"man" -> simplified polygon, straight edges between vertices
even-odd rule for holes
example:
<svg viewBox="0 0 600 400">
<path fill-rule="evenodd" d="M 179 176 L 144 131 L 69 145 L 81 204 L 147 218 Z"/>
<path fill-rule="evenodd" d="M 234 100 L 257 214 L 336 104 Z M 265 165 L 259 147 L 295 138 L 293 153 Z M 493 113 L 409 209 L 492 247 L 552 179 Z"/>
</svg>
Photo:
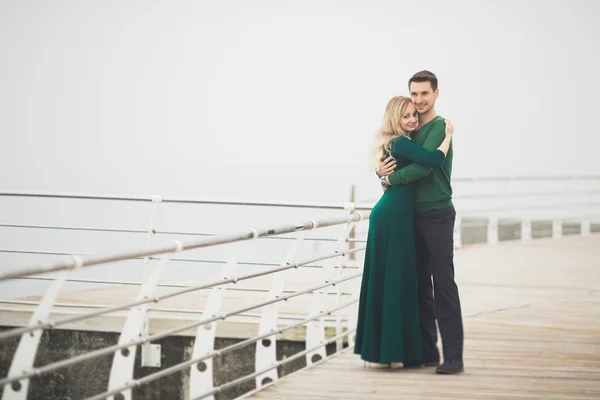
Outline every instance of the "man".
<svg viewBox="0 0 600 400">
<path fill-rule="evenodd" d="M 379 164 L 377 173 L 382 179 L 382 186 L 391 185 L 406 184 L 417 181 L 416 194 L 415 235 L 418 269 L 418 280 L 419 306 L 423 360 L 426 365 L 437 365 L 436 372 L 443 374 L 455 374 L 463 371 L 463 330 L 461 308 L 458 290 L 454 277 L 453 252 L 453 233 L 456 213 L 452 201 L 451 175 L 453 152 L 451 145 L 442 167 L 432 169 L 413 164 L 394 172 L 395 162 L 391 157 Z M 409 81 L 409 90 L 412 101 L 419 115 L 419 129 L 411 136 L 414 142 L 430 150 L 436 150 L 445 138 L 445 120 L 437 114 L 434 107 L 439 94 L 437 77 L 430 71 L 420 71 L 412 76 Z M 436 317 L 442 340 L 444 362 L 439 365 L 440 355 L 437 346 Z"/>
</svg>

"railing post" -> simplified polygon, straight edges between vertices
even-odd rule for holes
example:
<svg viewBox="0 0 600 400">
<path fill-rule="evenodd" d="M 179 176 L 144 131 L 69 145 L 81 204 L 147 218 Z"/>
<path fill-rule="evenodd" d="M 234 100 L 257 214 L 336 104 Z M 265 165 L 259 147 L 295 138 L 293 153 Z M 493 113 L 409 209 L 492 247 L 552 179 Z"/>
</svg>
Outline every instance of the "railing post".
<svg viewBox="0 0 600 400">
<path fill-rule="evenodd" d="M 306 325 L 306 347 L 311 348 L 315 347 L 325 341 L 325 328 L 324 318 L 319 318 Z M 313 315 L 318 313 L 325 309 L 327 297 L 328 287 L 319 290 L 313 294 L 309 307 L 308 315 Z M 336 263 L 336 259 L 329 259 L 324 261 L 324 265 L 321 272 L 320 283 L 327 283 L 334 280 L 334 271 Z M 336 241 L 335 251 L 342 253 L 349 234 L 354 227 L 355 222 L 349 222 L 344 229 Z M 320 348 L 306 354 L 306 361 L 308 367 L 319 361 L 326 358 L 326 347 L 318 347 Z M 336 331 L 342 329 L 338 325 L 336 320 Z"/>
<path fill-rule="evenodd" d="M 352 225 L 347 236 L 338 245 L 338 249 L 344 253 L 347 249 L 352 251 L 355 247 L 355 242 L 346 240 L 355 238 L 355 223 L 351 223 Z M 344 268 L 348 262 L 355 260 L 355 252 L 339 257 L 335 259 L 335 265 L 337 268 L 337 279 L 341 278 Z M 336 336 L 340 335 L 343 331 L 342 321 L 343 319 L 343 312 L 341 310 L 336 313 Z M 354 193 L 354 184 L 352 187 L 351 202 L 347 203 L 344 208 L 347 210 L 349 215 L 355 214 Z M 342 305 L 342 284 L 334 286 L 336 287 L 336 306 Z M 343 338 L 341 337 L 336 342 L 336 351 L 340 353 L 343 349 Z M 349 310 L 344 310 L 347 314 L 347 318 L 349 315 Z"/>
<path fill-rule="evenodd" d="M 462 246 L 462 218 L 461 214 L 457 213 L 456 215 L 454 229 L 454 247 L 455 249 L 463 247 Z"/>
<path fill-rule="evenodd" d="M 130 346 L 114 353 L 113 361 L 110 374 L 108 390 L 113 390 L 122 386 L 133 379 L 134 366 L 135 362 L 136 346 Z M 126 344 L 145 335 L 143 329 L 148 327 L 144 325 L 144 319 L 147 318 L 147 303 L 133 308 L 129 312 L 121 332 L 118 343 L 120 345 Z M 137 296 L 136 301 L 151 298 L 164 269 L 170 260 L 173 252 L 162 257 L 157 264 L 147 276 Z M 160 345 L 150 345 L 150 351 L 154 352 L 152 359 L 147 361 L 154 361 L 153 367 L 160 367 Z M 131 390 L 129 389 L 114 397 L 115 399 L 124 400 L 131 400 Z M 174 252 L 180 252 L 183 246 L 181 242 L 175 241 L 178 249 Z"/>
<path fill-rule="evenodd" d="M 521 222 L 521 241 L 526 242 L 531 241 L 532 239 L 532 226 L 531 219 L 528 217 L 524 217 Z"/>
<path fill-rule="evenodd" d="M 154 234 L 154 221 L 158 204 L 162 202 L 162 196 L 158 195 L 151 195 L 152 205 L 152 209 L 150 221 L 146 238 L 146 245 L 149 245 Z M 141 282 L 143 283 L 147 274 L 148 264 L 149 258 L 145 256 L 144 261 L 144 267 L 142 273 L 142 278 Z"/>
<path fill-rule="evenodd" d="M 259 328 L 259 335 L 273 332 L 274 335 L 256 342 L 255 371 L 261 371 L 273 365 L 277 362 L 276 355 L 276 339 L 275 335 L 279 310 L 279 303 L 274 303 L 264 307 L 261 316 Z M 274 299 L 282 295 L 287 274 L 291 270 L 286 270 L 274 274 L 270 290 L 266 299 Z M 285 259 L 282 261 L 281 266 L 290 265 L 295 257 L 308 231 L 302 231 L 286 255 Z M 278 379 L 278 374 L 277 367 L 266 372 L 256 376 L 255 380 L 257 389 Z"/>
<path fill-rule="evenodd" d="M 555 239 L 561 238 L 562 236 L 562 220 L 558 219 L 554 219 L 552 223 L 552 237 Z"/>
<path fill-rule="evenodd" d="M 360 304 L 356 303 L 348 308 L 348 329 L 356 329 L 358 322 L 358 313 L 359 305 Z M 360 294 L 362 279 L 355 279 L 350 283 L 351 287 L 350 291 L 352 298 L 359 298 Z M 351 349 L 355 345 L 356 331 L 348 336 L 348 345 Z M 357 261 L 353 261 L 350 265 L 354 265 L 358 267 L 359 272 L 363 272 L 364 263 L 364 259 L 362 260 Z"/>
<path fill-rule="evenodd" d="M 146 343 L 141 346 L 141 365 L 144 367 L 160 367 L 161 361 L 160 345 L 155 345 L 148 343 Z M 151 197 L 153 205 L 152 212 L 147 237 L 146 245 L 149 245 L 154 233 L 154 221 L 158 204 L 162 202 L 162 196 L 158 195 L 152 195 Z M 143 318 L 142 335 L 148 336 L 149 328 L 147 306 L 142 306 L 141 310 L 143 313 Z M 144 260 L 144 266 L 143 270 L 142 283 L 145 281 L 148 271 L 148 256 Z"/>
<path fill-rule="evenodd" d="M 360 304 L 356 303 L 348 308 L 348 330 L 356 329 L 358 322 L 358 313 L 359 305 Z M 362 279 L 355 279 L 349 283 L 350 287 L 351 287 L 350 291 L 352 298 L 359 298 L 360 294 Z M 364 253 L 362 257 L 358 258 L 358 260 L 355 258 L 349 261 L 349 266 L 353 266 L 357 267 L 362 276 L 364 265 Z M 356 332 L 355 330 L 353 334 L 348 335 L 348 347 L 353 348 L 355 344 Z M 352 233 L 356 230 L 353 228 L 351 232 Z"/>
<path fill-rule="evenodd" d="M 213 389 L 213 358 L 209 358 L 190 367 L 189 396 L 190 399 L 195 399 L 204 393 L 209 392 Z M 192 359 L 198 358 L 203 354 L 211 353 L 214 349 L 217 322 L 213 322 L 209 324 L 199 326 L 197 330 L 193 348 Z M 224 297 L 227 290 L 226 286 L 223 285 L 212 288 L 209 296 L 205 304 L 201 318 L 205 319 L 216 316 L 219 314 Z M 230 278 L 234 275 L 237 266 L 239 253 L 246 242 L 242 242 L 236 249 L 223 270 L 221 276 L 224 280 Z M 213 400 L 215 396 L 211 395 L 206 398 Z"/>
<path fill-rule="evenodd" d="M 581 236 L 589 236 L 591 233 L 591 221 L 586 219 L 581 221 L 581 225 L 580 230 Z"/>
<path fill-rule="evenodd" d="M 488 244 L 494 244 L 498 243 L 499 239 L 498 234 L 498 223 L 499 219 L 497 215 L 493 214 L 489 217 L 488 223 L 487 240 Z"/>
<path fill-rule="evenodd" d="M 33 365 L 43 330 L 39 329 L 32 332 L 23 334 L 13 358 L 9 372 L 7 377 L 13 377 L 31 369 Z M 28 325 L 34 325 L 47 319 L 66 279 L 67 272 L 61 272 L 51 284 L 33 314 Z M 2 398 L 6 400 L 23 400 L 27 399 L 28 393 L 29 379 L 25 379 L 4 386 L 3 394 Z"/>
<path fill-rule="evenodd" d="M 354 214 L 355 210 L 355 185 L 351 185 L 351 191 L 349 203 L 346 203 L 345 207 L 343 207 L 347 210 L 349 215 L 350 215 Z M 349 235 L 349 239 L 354 239 L 355 237 L 355 229 L 354 228 L 350 231 Z M 355 248 L 355 244 L 352 240 L 348 244 L 348 249 L 351 250 Z M 355 253 L 350 253 L 348 259 L 351 260 L 355 260 Z"/>
</svg>

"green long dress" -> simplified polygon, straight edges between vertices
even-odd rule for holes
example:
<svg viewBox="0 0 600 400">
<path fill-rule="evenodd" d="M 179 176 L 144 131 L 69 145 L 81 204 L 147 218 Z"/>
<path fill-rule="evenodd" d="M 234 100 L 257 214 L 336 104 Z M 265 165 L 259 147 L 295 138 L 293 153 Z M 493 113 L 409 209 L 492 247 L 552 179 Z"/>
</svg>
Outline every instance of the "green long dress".
<svg viewBox="0 0 600 400">
<path fill-rule="evenodd" d="M 363 360 L 378 363 L 403 362 L 407 365 L 421 361 L 421 350 L 417 290 L 417 271 L 414 233 L 415 183 L 393 186 L 384 193 L 371 211 L 360 296 L 358 320 L 354 352 L 360 355 Z M 430 151 L 414 143 L 406 137 L 399 137 L 392 140 L 391 154 L 397 161 L 397 168 L 401 168 L 413 162 L 430 168 L 439 167 L 444 161 L 444 154 L 438 150 Z"/>
</svg>

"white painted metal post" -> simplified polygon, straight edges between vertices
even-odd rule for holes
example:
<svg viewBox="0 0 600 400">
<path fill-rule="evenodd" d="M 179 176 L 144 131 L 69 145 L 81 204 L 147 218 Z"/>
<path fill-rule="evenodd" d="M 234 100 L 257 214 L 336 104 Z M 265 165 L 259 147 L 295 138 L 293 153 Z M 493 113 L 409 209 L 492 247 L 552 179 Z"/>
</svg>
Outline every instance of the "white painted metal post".
<svg viewBox="0 0 600 400">
<path fill-rule="evenodd" d="M 189 396 L 190 399 L 195 399 L 204 393 L 209 392 L 213 389 L 213 358 L 209 358 L 190 367 Z M 199 358 L 201 355 L 210 353 L 214 350 L 214 346 L 216 334 L 216 322 L 199 326 L 196 333 L 193 350 L 192 359 Z M 205 319 L 217 316 L 220 311 L 223 299 L 227 290 L 227 286 L 222 285 L 213 288 L 204 307 L 201 319 Z M 238 246 L 222 271 L 221 278 L 225 280 L 233 276 L 238 262 L 238 254 L 247 242 L 241 242 Z M 215 396 L 211 395 L 208 399 L 213 400 Z"/>
<path fill-rule="evenodd" d="M 353 231 L 355 223 L 351 223 L 348 232 L 342 241 L 337 242 L 336 252 L 337 250 L 345 254 L 334 259 L 334 266 L 337 267 L 336 279 L 339 280 L 342 276 L 344 271 L 343 270 L 350 258 L 345 253 L 350 247 L 354 248 L 354 243 L 350 246 L 347 239 Z M 336 323 L 336 336 L 341 335 L 343 331 L 343 317 L 345 313 L 348 319 L 348 309 L 344 310 L 339 310 L 335 313 Z M 335 286 L 336 292 L 336 307 L 342 304 L 342 291 L 343 284 L 339 284 Z M 355 205 L 353 202 L 345 203 L 344 209 L 347 210 L 349 215 L 355 214 Z M 343 349 L 343 339 L 341 336 L 336 342 L 336 351 L 340 353 Z M 352 200 L 354 200 L 354 195 L 352 195 Z"/>
<path fill-rule="evenodd" d="M 462 246 L 462 217 L 458 212 L 456 215 L 454 229 L 454 247 L 455 249 L 463 247 Z"/>
<path fill-rule="evenodd" d="M 316 348 L 316 350 L 306 354 L 306 363 L 307 367 L 327 357 L 325 347 L 315 347 L 325 341 L 325 322 L 323 317 L 310 321 L 306 326 L 306 348 Z M 307 315 L 315 315 L 324 309 L 327 295 L 327 287 L 324 292 L 323 288 L 313 293 L 309 308 Z M 329 282 L 330 278 L 325 274 L 325 269 L 329 263 L 325 260 L 322 273 L 322 277 L 318 283 Z"/>
<path fill-rule="evenodd" d="M 146 238 L 146 245 L 148 246 L 153 236 L 154 232 L 153 226 L 157 208 L 158 204 L 162 202 L 162 196 L 158 195 L 152 195 L 151 197 L 153 205 L 152 204 L 152 209 L 150 221 Z M 142 283 L 144 282 L 147 274 L 148 264 L 149 259 L 146 256 L 144 259 L 144 267 L 142 273 Z"/>
<path fill-rule="evenodd" d="M 335 313 L 336 321 L 336 336 L 341 334 L 343 331 L 343 327 L 342 322 L 344 314 L 344 310 L 339 310 Z M 342 284 L 335 285 L 336 291 L 336 306 L 342 305 Z M 338 279 L 341 278 L 341 272 L 346 261 L 347 256 L 342 256 L 338 258 L 339 261 L 337 265 L 338 269 L 338 274 L 337 272 Z M 343 349 L 343 339 L 341 336 L 336 342 L 336 352 L 341 352 Z"/>
<path fill-rule="evenodd" d="M 527 242 L 532 240 L 532 225 L 531 221 L 529 217 L 524 217 L 521 222 L 521 241 L 523 242 Z"/>
<path fill-rule="evenodd" d="M 154 345 L 150 343 L 144 343 L 141 347 L 141 365 L 145 367 L 160 367 L 160 345 Z M 152 195 L 151 197 L 153 205 L 152 212 L 147 237 L 146 245 L 149 245 L 154 233 L 154 221 L 158 204 L 162 202 L 162 197 L 159 195 Z M 139 307 L 143 314 L 143 318 L 142 335 L 148 336 L 149 328 L 147 310 L 147 304 Z M 147 276 L 148 270 L 148 256 L 144 260 L 144 266 L 142 280 L 144 283 Z"/>
<path fill-rule="evenodd" d="M 497 215 L 490 215 L 488 222 L 488 229 L 487 234 L 488 244 L 494 244 L 498 243 L 499 239 L 498 232 L 498 223 L 499 219 Z"/>
<path fill-rule="evenodd" d="M 552 237 L 555 239 L 561 238 L 562 236 L 562 220 L 558 219 L 554 220 L 553 219 L 552 228 Z"/>
<path fill-rule="evenodd" d="M 115 352 L 111 369 L 108 389 L 111 390 L 122 386 L 133 379 L 134 366 L 136 350 L 136 346 L 131 346 Z M 122 329 L 118 344 L 124 345 L 143 336 L 144 320 L 147 316 L 147 304 L 132 308 L 129 313 Z M 164 269 L 170 260 L 173 253 L 167 255 L 158 262 L 147 277 L 141 288 L 137 297 L 136 301 L 152 297 Z M 149 357 L 147 361 L 152 362 L 154 367 L 160 367 L 160 345 L 151 345 Z M 114 400 L 131 400 L 131 390 L 129 389 L 114 397 Z M 181 251 L 183 246 L 181 242 L 175 241 L 177 245 L 176 252 Z"/>
<path fill-rule="evenodd" d="M 591 224 L 590 220 L 583 220 L 581 221 L 580 232 L 581 236 L 589 236 L 591 233 Z"/>
<path fill-rule="evenodd" d="M 306 348 L 312 348 L 317 346 L 325 341 L 325 327 L 324 318 L 319 318 L 307 324 L 306 331 Z M 327 308 L 327 292 L 331 289 L 327 287 L 314 292 L 309 307 L 308 315 L 315 315 Z M 335 268 L 336 259 L 324 260 L 324 264 L 322 269 L 319 283 L 327 283 L 334 280 Z M 344 229 L 336 241 L 335 250 L 342 253 L 347 238 L 355 224 L 354 221 L 345 225 Z M 306 354 L 306 361 L 308 367 L 321 360 L 326 358 L 326 349 L 324 346 Z"/>
<path fill-rule="evenodd" d="M 274 334 L 273 336 L 261 340 L 256 343 L 255 372 L 261 371 L 273 365 L 277 362 L 276 355 L 276 338 Z M 279 308 L 279 303 L 274 303 L 264 307 L 261 316 L 258 335 L 262 335 L 271 332 L 276 333 Z M 267 296 L 267 300 L 274 299 L 282 295 L 287 274 L 291 270 L 286 270 L 274 274 L 270 290 Z M 290 265 L 295 257 L 308 231 L 302 231 L 286 255 L 280 266 Z M 278 370 L 275 368 L 256 376 L 255 380 L 257 388 L 274 381 L 278 380 Z"/>
<path fill-rule="evenodd" d="M 33 365 L 43 330 L 39 329 L 32 332 L 23 334 L 13 358 L 9 372 L 7 377 L 13 377 L 31 369 Z M 61 272 L 49 287 L 33 314 L 28 325 L 35 325 L 42 321 L 46 321 L 59 294 L 66 279 L 67 272 Z M 28 394 L 29 378 L 24 380 L 5 385 L 2 398 L 6 400 L 26 400 Z"/>
<path fill-rule="evenodd" d="M 348 330 L 356 329 L 358 321 L 358 309 L 359 303 L 356 303 L 349 307 L 348 308 Z M 359 279 L 354 279 L 350 282 L 351 288 L 350 292 L 353 299 L 359 298 L 362 280 L 362 278 L 357 278 Z M 355 346 L 356 331 L 348 336 L 348 344 L 351 349 Z M 364 255 L 354 264 L 359 267 L 359 272 L 362 273 L 364 266 Z"/>
</svg>

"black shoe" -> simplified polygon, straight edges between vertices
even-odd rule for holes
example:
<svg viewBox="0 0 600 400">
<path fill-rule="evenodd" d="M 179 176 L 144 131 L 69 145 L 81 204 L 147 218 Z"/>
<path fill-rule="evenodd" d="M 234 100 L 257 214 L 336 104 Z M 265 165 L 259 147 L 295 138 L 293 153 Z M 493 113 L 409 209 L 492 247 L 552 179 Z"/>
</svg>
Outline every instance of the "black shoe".
<svg viewBox="0 0 600 400">
<path fill-rule="evenodd" d="M 438 367 L 436 366 L 440 365 L 440 355 L 438 354 L 437 356 L 433 355 L 431 357 L 425 358 L 422 362 L 421 360 L 421 365 L 425 367 Z"/>
<path fill-rule="evenodd" d="M 424 361 L 422 365 L 425 367 L 438 367 L 440 364 L 439 360 L 434 360 L 436 361 Z"/>
<path fill-rule="evenodd" d="M 449 360 L 445 360 L 443 364 L 439 365 L 436 369 L 435 372 L 439 374 L 456 374 L 460 373 L 464 371 L 464 366 L 462 361 Z"/>
</svg>

